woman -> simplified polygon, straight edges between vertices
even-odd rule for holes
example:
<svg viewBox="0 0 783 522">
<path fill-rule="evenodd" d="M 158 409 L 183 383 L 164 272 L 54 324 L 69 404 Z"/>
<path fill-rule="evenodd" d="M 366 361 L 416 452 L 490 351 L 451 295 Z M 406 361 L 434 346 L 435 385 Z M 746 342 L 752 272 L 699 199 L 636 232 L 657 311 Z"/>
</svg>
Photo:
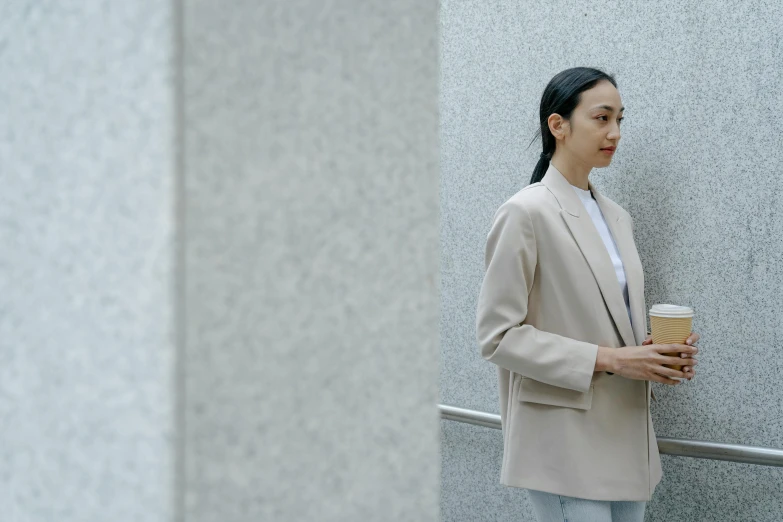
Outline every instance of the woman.
<svg viewBox="0 0 783 522">
<path fill-rule="evenodd" d="M 691 334 L 685 345 L 654 345 L 647 336 L 643 270 L 634 241 L 631 216 L 617 204 L 600 194 L 588 180 L 593 168 L 608 167 L 617 149 L 624 109 L 614 79 L 600 70 L 576 67 L 557 74 L 545 88 L 539 109 L 543 151 L 529 184 L 498 209 L 486 245 L 486 272 L 478 303 L 477 334 L 483 357 L 498 366 L 504 447 L 501 481 L 504 485 L 528 489 L 539 521 L 598 522 L 643 521 L 645 507 L 662 475 L 661 466 L 649 410 L 652 381 L 674 386 L 694 376 L 697 334 Z M 666 367 L 683 365 L 682 372 Z"/>
</svg>

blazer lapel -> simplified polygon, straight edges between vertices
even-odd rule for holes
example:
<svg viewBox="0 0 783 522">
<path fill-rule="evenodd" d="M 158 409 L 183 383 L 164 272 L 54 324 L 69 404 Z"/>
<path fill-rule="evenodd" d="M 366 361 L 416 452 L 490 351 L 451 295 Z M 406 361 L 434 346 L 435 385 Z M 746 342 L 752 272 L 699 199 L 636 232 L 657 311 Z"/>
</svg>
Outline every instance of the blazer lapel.
<svg viewBox="0 0 783 522">
<path fill-rule="evenodd" d="M 593 222 L 570 184 L 555 167 L 551 165 L 542 181 L 553 193 L 563 207 L 560 213 L 571 232 L 585 259 L 589 265 L 599 287 L 607 307 L 622 338 L 626 345 L 632 346 L 637 344 L 619 283 L 616 276 L 610 256 Z M 598 203 L 611 232 L 615 234 L 617 220 L 619 216 L 610 210 L 608 205 Z M 626 258 L 618 245 L 621 255 Z M 609 210 L 609 216 L 604 210 Z"/>
</svg>

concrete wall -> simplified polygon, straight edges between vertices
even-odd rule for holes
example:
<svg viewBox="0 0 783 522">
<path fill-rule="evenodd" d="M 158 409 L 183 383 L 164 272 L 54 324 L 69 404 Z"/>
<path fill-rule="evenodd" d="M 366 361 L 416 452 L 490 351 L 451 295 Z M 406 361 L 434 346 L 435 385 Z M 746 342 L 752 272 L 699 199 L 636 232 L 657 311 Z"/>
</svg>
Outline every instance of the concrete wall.
<svg viewBox="0 0 783 522">
<path fill-rule="evenodd" d="M 437 359 L 438 273 L 437 4 L 433 2 L 210 2 L 205 0 L 118 3 L 98 0 L 82 3 L 15 1 L 0 8 L 0 421 L 0 505 L 4 522 L 78 521 L 437 520 L 439 512 Z"/>
<path fill-rule="evenodd" d="M 0 10 L 0 331 L 0 497 L 2 519 L 14 522 L 126 520 L 169 521 L 174 516 L 175 352 L 173 264 L 175 226 L 173 157 L 174 153 L 172 8 L 166 3 L 147 1 L 124 3 L 97 1 L 75 4 L 32 2 L 5 2 Z"/>
<path fill-rule="evenodd" d="M 320 520 L 435 520 L 438 515 L 438 418 L 437 413 L 438 285 L 437 3 L 412 0 L 390 3 L 379 0 L 324 3 L 310 1 L 238 2 L 231 9 L 209 0 L 188 1 L 184 22 L 186 221 L 187 322 L 186 391 L 186 513 L 192 521 Z"/>
<path fill-rule="evenodd" d="M 527 147 L 536 130 L 538 104 L 545 85 L 559 70 L 578 65 L 596 66 L 616 75 L 627 111 L 621 145 L 613 165 L 591 175 L 598 188 L 633 214 L 637 243 L 645 269 L 647 303 L 672 302 L 693 306 L 698 314 L 694 328 L 702 334 L 700 365 L 695 380 L 676 388 L 657 387 L 653 413 L 657 435 L 783 448 L 783 392 L 777 384 L 783 368 L 783 353 L 778 349 L 783 335 L 783 214 L 780 210 L 780 177 L 783 172 L 783 92 L 781 85 L 783 6 L 767 2 L 720 3 L 630 2 L 512 2 L 443 2 L 441 19 L 442 65 L 441 87 L 442 335 L 441 394 L 444 403 L 498 413 L 496 369 L 481 359 L 474 340 L 475 304 L 483 272 L 483 246 L 495 208 L 527 183 L 541 149 L 539 143 Z M 663 456 L 664 478 L 646 514 L 649 521 L 777 521 L 783 511 L 783 472 L 773 468 Z M 443 421 L 443 520 L 533 520 L 525 493 L 498 486 L 502 441 L 501 432 Z"/>
</svg>

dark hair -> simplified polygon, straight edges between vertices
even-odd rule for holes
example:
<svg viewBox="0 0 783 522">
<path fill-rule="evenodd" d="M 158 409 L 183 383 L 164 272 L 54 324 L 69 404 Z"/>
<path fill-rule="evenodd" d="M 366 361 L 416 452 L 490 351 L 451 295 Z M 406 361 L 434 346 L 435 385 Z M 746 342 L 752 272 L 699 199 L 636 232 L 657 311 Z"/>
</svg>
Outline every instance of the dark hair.
<svg viewBox="0 0 783 522">
<path fill-rule="evenodd" d="M 578 67 L 565 70 L 559 73 L 550 80 L 543 93 L 540 105 L 540 134 L 543 150 L 530 181 L 531 184 L 540 182 L 548 169 L 551 158 L 555 151 L 556 141 L 549 128 L 548 119 L 551 114 L 558 114 L 568 121 L 580 101 L 581 93 L 592 88 L 598 83 L 605 80 L 610 82 L 617 87 L 614 77 L 598 69 L 582 67 Z"/>
</svg>

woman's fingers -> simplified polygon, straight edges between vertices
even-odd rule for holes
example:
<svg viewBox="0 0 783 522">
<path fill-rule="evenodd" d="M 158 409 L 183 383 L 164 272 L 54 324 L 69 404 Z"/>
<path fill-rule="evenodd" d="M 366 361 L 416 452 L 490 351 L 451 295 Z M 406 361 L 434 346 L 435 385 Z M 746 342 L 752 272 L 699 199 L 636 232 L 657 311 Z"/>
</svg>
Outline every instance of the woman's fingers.
<svg viewBox="0 0 783 522">
<path fill-rule="evenodd" d="M 692 346 L 680 344 L 662 344 L 660 345 L 653 345 L 653 349 L 659 353 L 666 354 L 670 354 L 679 353 L 682 358 L 691 357 L 696 354 L 697 354 L 699 350 L 696 346 Z"/>
<path fill-rule="evenodd" d="M 652 336 L 650 335 L 648 335 L 642 344 L 644 346 L 653 344 L 652 343 Z"/>
<path fill-rule="evenodd" d="M 678 357 L 667 355 L 662 355 L 656 359 L 656 362 L 662 365 L 675 366 L 687 366 L 692 367 L 698 364 L 698 360 L 694 358 L 688 358 L 684 359 L 680 357 Z"/>
<path fill-rule="evenodd" d="M 680 356 L 685 358 L 688 362 L 688 366 L 684 366 L 683 370 L 688 376 L 688 380 L 692 380 L 695 375 L 694 367 L 697 363 L 696 361 L 691 364 L 692 355 L 681 353 Z M 700 335 L 696 333 L 692 332 L 686 341 L 686 345 L 692 346 L 700 340 Z"/>
<path fill-rule="evenodd" d="M 687 374 L 683 371 L 677 370 L 671 368 L 665 367 L 658 368 L 654 371 L 658 374 L 665 377 L 681 379 L 687 378 Z"/>
</svg>

